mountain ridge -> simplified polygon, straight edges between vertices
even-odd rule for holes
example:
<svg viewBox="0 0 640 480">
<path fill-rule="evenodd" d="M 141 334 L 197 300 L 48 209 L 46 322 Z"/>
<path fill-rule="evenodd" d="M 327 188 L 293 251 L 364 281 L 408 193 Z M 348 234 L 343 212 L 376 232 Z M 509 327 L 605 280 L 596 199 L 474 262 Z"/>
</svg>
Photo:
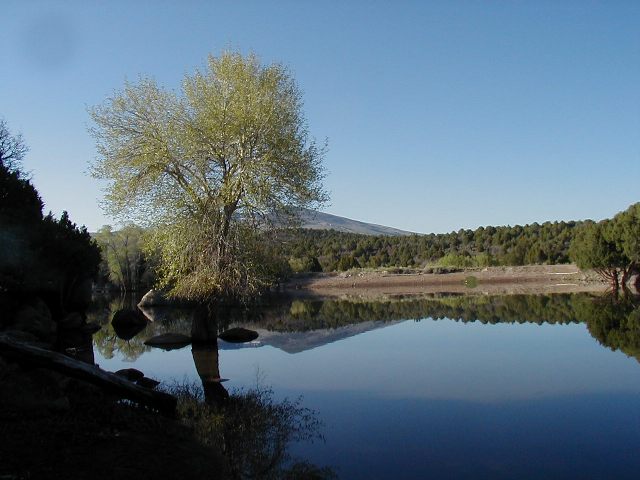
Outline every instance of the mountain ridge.
<svg viewBox="0 0 640 480">
<path fill-rule="evenodd" d="M 403 236 L 416 234 L 415 233 L 382 225 L 364 222 L 322 212 L 304 209 L 298 213 L 298 217 L 301 223 L 299 226 L 301 228 L 319 230 L 329 230 L 331 229 L 342 232 L 369 235 Z"/>
</svg>

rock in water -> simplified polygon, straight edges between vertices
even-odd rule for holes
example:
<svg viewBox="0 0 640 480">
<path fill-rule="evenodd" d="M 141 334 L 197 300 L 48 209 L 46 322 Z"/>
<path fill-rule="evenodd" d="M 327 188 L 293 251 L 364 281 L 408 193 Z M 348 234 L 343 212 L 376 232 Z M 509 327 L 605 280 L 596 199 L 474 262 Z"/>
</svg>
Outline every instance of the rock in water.
<svg viewBox="0 0 640 480">
<path fill-rule="evenodd" d="M 182 348 L 187 345 L 191 344 L 191 337 L 185 335 L 174 333 L 167 333 L 159 335 L 153 337 L 144 342 L 148 346 L 161 348 L 165 350 L 169 350 Z"/>
<path fill-rule="evenodd" d="M 167 297 L 166 293 L 159 290 L 150 289 L 142 298 L 138 304 L 139 308 L 147 307 L 170 306 L 181 302 L 177 302 Z"/>
<path fill-rule="evenodd" d="M 234 328 L 227 330 L 219 335 L 219 338 L 227 342 L 234 343 L 242 343 L 249 342 L 258 338 L 259 334 L 255 331 L 243 328 Z"/>
<path fill-rule="evenodd" d="M 117 311 L 114 315 L 111 322 L 114 327 L 119 326 L 126 326 L 141 325 L 146 326 L 147 320 L 145 316 L 138 310 L 123 309 Z"/>
<path fill-rule="evenodd" d="M 129 340 L 131 339 L 146 327 L 147 323 L 146 317 L 138 310 L 130 310 L 124 309 L 118 311 L 115 313 L 111 322 L 115 332 L 118 337 L 125 340 Z"/>
</svg>

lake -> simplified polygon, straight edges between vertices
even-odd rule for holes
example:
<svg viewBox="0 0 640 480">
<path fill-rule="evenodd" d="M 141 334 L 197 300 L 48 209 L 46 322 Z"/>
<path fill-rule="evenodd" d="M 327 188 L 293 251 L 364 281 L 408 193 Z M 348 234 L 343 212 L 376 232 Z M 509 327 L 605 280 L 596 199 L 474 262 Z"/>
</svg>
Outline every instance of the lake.
<svg viewBox="0 0 640 480">
<path fill-rule="evenodd" d="M 191 346 L 169 351 L 147 347 L 142 341 L 162 332 L 191 333 L 193 313 L 187 309 L 154 309 L 146 313 L 155 320 L 129 340 L 120 339 L 108 322 L 116 309 L 123 307 L 117 300 L 100 304 L 89 317 L 105 326 L 94 338 L 94 359 L 102 368 L 113 371 L 132 366 L 163 382 L 205 382 L 215 373 L 229 380 L 223 384 L 230 391 L 261 386 L 272 389 L 277 399 L 302 397 L 303 406 L 313 409 L 323 424 L 324 441 L 291 445 L 291 454 L 316 465 L 332 467 L 339 478 L 350 479 L 482 479 L 571 479 L 636 478 L 640 469 L 640 312 L 636 299 L 617 299 L 586 294 L 558 295 L 444 295 L 384 298 L 373 302 L 356 299 L 324 300 L 266 300 L 259 310 L 227 309 L 217 313 L 219 330 L 242 325 L 259 333 L 257 340 L 242 345 L 218 341 L 218 352 L 205 354 Z"/>
</svg>

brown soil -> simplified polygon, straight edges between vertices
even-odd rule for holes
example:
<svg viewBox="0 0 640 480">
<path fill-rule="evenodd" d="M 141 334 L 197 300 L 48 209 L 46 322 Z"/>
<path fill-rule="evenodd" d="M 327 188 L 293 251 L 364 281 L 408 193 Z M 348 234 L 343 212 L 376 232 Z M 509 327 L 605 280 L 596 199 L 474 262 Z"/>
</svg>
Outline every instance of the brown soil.
<svg viewBox="0 0 640 480">
<path fill-rule="evenodd" d="M 604 291 L 608 287 L 592 272 L 583 272 L 574 265 L 546 265 L 542 266 L 490 267 L 482 269 L 472 269 L 451 273 L 424 273 L 420 271 L 413 271 L 409 273 L 391 273 L 383 271 L 352 271 L 339 274 L 319 274 L 294 278 L 285 285 L 286 290 L 296 295 L 323 296 L 330 297 L 348 295 L 371 296 L 409 294 L 424 294 L 441 292 L 502 294 L 517 293 L 563 293 L 583 291 Z"/>
</svg>

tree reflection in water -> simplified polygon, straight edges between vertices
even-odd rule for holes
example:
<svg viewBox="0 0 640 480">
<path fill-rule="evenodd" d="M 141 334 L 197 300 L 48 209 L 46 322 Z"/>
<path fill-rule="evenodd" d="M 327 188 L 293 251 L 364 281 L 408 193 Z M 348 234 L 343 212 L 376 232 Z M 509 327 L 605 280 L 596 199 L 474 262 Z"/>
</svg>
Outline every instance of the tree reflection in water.
<svg viewBox="0 0 640 480">
<path fill-rule="evenodd" d="M 612 295 L 606 295 L 589 302 L 584 302 L 580 307 L 581 318 L 585 319 L 590 334 L 602 345 L 614 350 L 619 350 L 634 358 L 640 362 L 640 297 L 631 295 L 620 297 Z"/>
<path fill-rule="evenodd" d="M 145 311 L 145 315 L 154 319 L 136 336 L 127 340 L 118 337 L 109 322 L 117 310 L 124 308 L 123 301 L 117 299 L 96 308 L 88 314 L 90 320 L 101 324 L 104 328 L 94 336 L 94 345 L 103 357 L 110 358 L 117 352 L 130 362 L 150 349 L 143 342 L 152 336 L 169 332 L 191 334 L 194 339 L 194 360 L 197 365 L 213 365 L 216 360 L 203 358 L 217 356 L 217 341 L 212 328 L 218 329 L 233 324 L 279 332 L 300 332 L 335 329 L 368 321 L 389 322 L 410 319 L 418 321 L 428 318 L 439 320 L 447 319 L 460 322 L 561 324 L 574 323 L 586 323 L 591 334 L 601 344 L 640 359 L 640 301 L 637 296 L 628 295 L 621 297 L 577 293 L 548 295 L 506 295 L 490 296 L 482 295 L 446 294 L 385 298 L 375 301 L 355 299 L 299 300 L 275 302 L 255 308 L 219 307 L 206 313 L 180 308 L 164 308 Z M 219 373 L 204 366 L 199 372 L 211 390 L 219 388 L 213 384 Z M 218 320 L 208 326 L 207 314 Z"/>
</svg>

